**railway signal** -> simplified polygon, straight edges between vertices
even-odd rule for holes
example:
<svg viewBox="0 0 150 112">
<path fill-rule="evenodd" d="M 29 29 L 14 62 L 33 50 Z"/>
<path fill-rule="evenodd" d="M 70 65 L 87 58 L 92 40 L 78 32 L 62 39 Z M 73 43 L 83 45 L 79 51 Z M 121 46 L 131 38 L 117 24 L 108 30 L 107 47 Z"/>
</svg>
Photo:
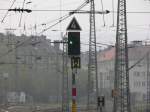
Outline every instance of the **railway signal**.
<svg viewBox="0 0 150 112">
<path fill-rule="evenodd" d="M 80 32 L 68 32 L 68 55 L 80 55 Z"/>
<path fill-rule="evenodd" d="M 72 76 L 72 112 L 77 112 L 77 104 L 76 100 L 77 94 L 76 85 L 76 81 L 77 69 L 80 68 L 81 64 L 80 66 L 80 34 L 81 28 L 76 19 L 74 18 L 76 17 L 74 17 L 67 28 L 68 34 L 68 54 L 71 58 L 71 62 Z"/>
</svg>

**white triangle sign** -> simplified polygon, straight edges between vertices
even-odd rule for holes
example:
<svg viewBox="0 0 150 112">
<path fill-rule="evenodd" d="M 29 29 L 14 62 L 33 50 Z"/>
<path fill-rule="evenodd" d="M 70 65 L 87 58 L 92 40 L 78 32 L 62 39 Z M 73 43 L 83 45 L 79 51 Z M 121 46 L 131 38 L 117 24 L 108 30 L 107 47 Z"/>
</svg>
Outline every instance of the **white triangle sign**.
<svg viewBox="0 0 150 112">
<path fill-rule="evenodd" d="M 74 17 L 70 23 L 67 28 L 67 30 L 81 30 L 81 28 L 75 17 Z"/>
</svg>

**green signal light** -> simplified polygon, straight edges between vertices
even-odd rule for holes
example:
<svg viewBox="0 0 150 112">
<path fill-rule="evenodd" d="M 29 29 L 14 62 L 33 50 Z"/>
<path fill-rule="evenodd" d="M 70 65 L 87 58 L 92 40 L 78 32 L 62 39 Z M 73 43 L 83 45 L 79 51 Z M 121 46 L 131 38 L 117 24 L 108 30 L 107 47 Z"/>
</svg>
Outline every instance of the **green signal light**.
<svg viewBox="0 0 150 112">
<path fill-rule="evenodd" d="M 69 44 L 71 44 L 72 46 L 73 42 L 71 40 Z"/>
</svg>

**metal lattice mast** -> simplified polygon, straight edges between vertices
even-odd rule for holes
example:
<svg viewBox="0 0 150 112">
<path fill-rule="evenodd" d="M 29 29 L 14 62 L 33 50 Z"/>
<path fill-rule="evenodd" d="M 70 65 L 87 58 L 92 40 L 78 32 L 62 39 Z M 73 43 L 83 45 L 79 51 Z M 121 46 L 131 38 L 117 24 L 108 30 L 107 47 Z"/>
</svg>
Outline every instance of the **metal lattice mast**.
<svg viewBox="0 0 150 112">
<path fill-rule="evenodd" d="M 90 30 L 89 45 L 89 56 L 88 71 L 88 103 L 87 107 L 88 105 L 88 109 L 90 112 L 91 107 L 96 106 L 97 109 L 97 104 L 98 88 L 98 83 L 97 68 L 97 58 L 96 43 L 96 35 L 95 20 L 95 7 L 94 0 L 90 0 Z"/>
<path fill-rule="evenodd" d="M 68 52 L 67 47 L 67 38 L 64 38 L 63 41 L 63 70 L 62 85 L 62 112 L 69 112 L 69 98 L 68 83 L 68 55 L 67 50 Z"/>
<path fill-rule="evenodd" d="M 147 107 L 146 112 L 150 112 L 150 78 L 149 65 L 149 51 L 147 54 Z"/>
<path fill-rule="evenodd" d="M 114 112 L 130 112 L 130 100 L 129 83 L 129 78 L 128 61 L 128 56 L 127 39 L 127 28 L 126 11 L 126 0 L 118 0 L 118 4 L 117 19 L 117 26 L 116 43 L 116 52 L 115 69 L 115 88 L 116 94 L 114 98 Z"/>
</svg>

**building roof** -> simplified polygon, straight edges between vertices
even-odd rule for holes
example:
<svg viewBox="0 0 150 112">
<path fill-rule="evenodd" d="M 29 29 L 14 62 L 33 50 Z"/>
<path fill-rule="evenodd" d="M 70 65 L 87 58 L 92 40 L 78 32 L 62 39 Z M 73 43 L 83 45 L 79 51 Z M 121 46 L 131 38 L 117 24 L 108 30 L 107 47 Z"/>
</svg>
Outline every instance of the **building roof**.
<svg viewBox="0 0 150 112">
<path fill-rule="evenodd" d="M 115 48 L 113 47 L 108 49 L 107 49 L 99 52 L 98 55 L 97 60 L 100 61 L 113 60 L 115 56 Z"/>
<path fill-rule="evenodd" d="M 142 45 L 138 46 L 129 46 L 128 52 L 129 60 L 134 60 L 142 58 L 144 56 L 149 52 L 150 52 L 150 45 Z M 115 58 L 115 49 L 116 48 L 112 47 L 108 49 L 106 49 L 104 50 L 99 52 L 98 55 L 97 60 L 100 61 L 108 61 L 116 59 Z"/>
</svg>

